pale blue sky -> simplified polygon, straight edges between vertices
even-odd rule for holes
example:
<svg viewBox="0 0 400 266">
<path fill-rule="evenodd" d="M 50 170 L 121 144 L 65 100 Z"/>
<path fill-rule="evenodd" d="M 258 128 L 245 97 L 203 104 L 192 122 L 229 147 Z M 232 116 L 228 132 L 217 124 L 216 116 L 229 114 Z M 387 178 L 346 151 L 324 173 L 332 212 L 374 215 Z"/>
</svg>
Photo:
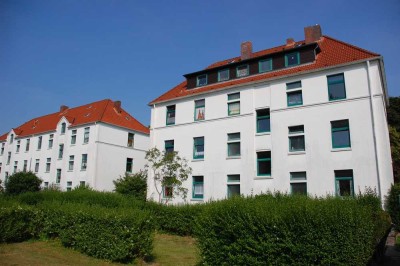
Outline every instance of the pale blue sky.
<svg viewBox="0 0 400 266">
<path fill-rule="evenodd" d="M 282 3 L 275 1 L 192 1 L 188 0 L 174 1 L 62 0 L 1 0 L 0 5 L 0 110 L 1 114 L 0 135 L 32 118 L 57 111 L 62 104 L 72 107 L 107 98 L 122 101 L 122 107 L 147 126 L 150 122 L 150 110 L 147 103 L 181 82 L 184 74 L 199 70 L 214 62 L 239 55 L 241 42 L 251 40 L 255 51 L 283 44 L 289 36 L 297 40 L 304 39 L 303 27 L 319 23 L 324 34 L 378 53 L 384 56 L 389 92 L 391 96 L 400 96 L 400 72 L 396 62 L 400 62 L 400 0 L 370 1 L 339 0 L 333 1 L 286 1 Z"/>
</svg>

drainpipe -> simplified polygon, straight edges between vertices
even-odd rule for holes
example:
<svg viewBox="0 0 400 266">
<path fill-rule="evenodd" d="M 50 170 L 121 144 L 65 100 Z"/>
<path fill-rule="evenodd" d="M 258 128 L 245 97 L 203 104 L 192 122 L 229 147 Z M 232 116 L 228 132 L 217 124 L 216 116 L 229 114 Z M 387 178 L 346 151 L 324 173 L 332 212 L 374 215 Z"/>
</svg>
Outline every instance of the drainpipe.
<svg viewBox="0 0 400 266">
<path fill-rule="evenodd" d="M 371 117 L 372 126 L 373 130 L 374 153 L 375 157 L 376 171 L 377 176 L 378 194 L 381 200 L 382 204 L 383 202 L 381 187 L 380 174 L 379 159 L 377 145 L 376 134 L 375 119 L 375 115 L 373 101 L 373 95 L 371 85 L 370 61 L 366 61 L 367 67 L 368 86 L 370 99 Z"/>
</svg>

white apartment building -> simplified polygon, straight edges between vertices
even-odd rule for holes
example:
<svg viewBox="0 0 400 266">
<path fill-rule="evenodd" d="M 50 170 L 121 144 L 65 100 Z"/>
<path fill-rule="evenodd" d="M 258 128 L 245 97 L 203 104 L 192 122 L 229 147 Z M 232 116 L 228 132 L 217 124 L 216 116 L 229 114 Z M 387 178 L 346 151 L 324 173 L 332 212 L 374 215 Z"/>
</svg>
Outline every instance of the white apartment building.
<svg viewBox="0 0 400 266">
<path fill-rule="evenodd" d="M 376 190 L 381 197 L 386 195 L 393 179 L 386 112 L 388 97 L 382 56 L 321 34 L 320 25 L 305 28 L 305 40 L 296 42 L 289 38 L 285 45 L 256 52 L 252 52 L 252 43 L 244 42 L 241 47 L 241 56 L 217 62 L 200 71 L 184 75 L 186 80 L 151 102 L 151 127 L 150 131 L 151 145 L 161 149 L 178 151 L 180 155 L 188 159 L 193 170 L 192 176 L 183 185 L 189 189 L 187 202 L 205 201 L 225 198 L 235 194 L 252 195 L 270 191 L 278 191 L 290 193 L 306 193 L 319 196 L 334 195 L 353 195 L 369 187 Z M 150 177 L 148 198 L 157 200 L 157 195 Z M 165 188 L 163 197 L 169 197 L 173 188 Z M 183 199 L 174 199 L 175 204 Z"/>
<path fill-rule="evenodd" d="M 145 154 L 149 146 L 149 129 L 143 125 L 121 108 L 121 102 L 107 99 L 72 108 L 62 105 L 59 112 L 32 119 L 18 127 L 14 128 L 0 137 L 0 178 L 4 181 L 12 174 L 18 171 L 31 171 L 37 174 L 43 181 L 42 186 L 47 187 L 54 184 L 64 190 L 69 190 L 82 184 L 88 185 L 97 190 L 112 191 L 114 187 L 113 181 L 128 172 L 137 172 L 145 166 Z"/>
</svg>

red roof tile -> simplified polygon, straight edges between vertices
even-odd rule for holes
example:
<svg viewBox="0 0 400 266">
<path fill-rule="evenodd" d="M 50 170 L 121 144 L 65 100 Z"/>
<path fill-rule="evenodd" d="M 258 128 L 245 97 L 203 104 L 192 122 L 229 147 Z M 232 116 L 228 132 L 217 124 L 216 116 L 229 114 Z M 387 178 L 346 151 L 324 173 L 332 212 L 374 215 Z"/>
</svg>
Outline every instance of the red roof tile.
<svg viewBox="0 0 400 266">
<path fill-rule="evenodd" d="M 21 137 L 48 132 L 56 130 L 57 125 L 62 117 L 66 118 L 70 124 L 71 127 L 98 122 L 102 122 L 144 133 L 149 135 L 149 129 L 138 121 L 127 112 L 121 108 L 119 113 L 115 108 L 113 100 L 106 99 L 81 106 L 67 109 L 64 111 L 50 114 L 33 119 L 25 123 L 18 127 L 13 129 L 15 133 L 18 137 Z M 0 137 L 0 141 L 5 140 L 8 133 Z"/>
<path fill-rule="evenodd" d="M 264 80 L 273 79 L 278 77 L 291 75 L 309 71 L 331 67 L 365 59 L 379 57 L 380 55 L 360 48 L 344 42 L 335 39 L 328 36 L 324 36 L 317 42 L 321 51 L 317 56 L 315 61 L 311 63 L 264 73 L 212 84 L 198 88 L 186 90 L 186 80 L 149 103 L 149 105 L 157 103 L 206 92 L 221 89 L 235 85 L 239 85 Z M 294 48 L 293 46 L 289 47 L 283 45 L 276 47 L 260 51 L 253 54 L 252 58 L 262 56 Z M 216 68 L 231 63 L 234 59 L 234 62 L 240 62 L 240 57 L 233 58 L 217 62 L 210 65 L 206 69 Z M 295 44 L 304 44 L 304 40 L 299 42 Z"/>
<path fill-rule="evenodd" d="M 0 142 L 6 141 L 8 133 L 6 133 L 2 135 L 0 137 Z"/>
</svg>

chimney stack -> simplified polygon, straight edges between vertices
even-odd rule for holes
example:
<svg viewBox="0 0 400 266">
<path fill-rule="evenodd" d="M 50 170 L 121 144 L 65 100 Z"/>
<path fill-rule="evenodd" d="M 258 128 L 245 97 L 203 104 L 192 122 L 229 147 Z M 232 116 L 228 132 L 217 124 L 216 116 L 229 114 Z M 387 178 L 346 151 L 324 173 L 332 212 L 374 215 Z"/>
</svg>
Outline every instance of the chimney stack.
<svg viewBox="0 0 400 266">
<path fill-rule="evenodd" d="M 293 38 L 288 38 L 286 41 L 286 47 L 294 46 L 295 42 Z"/>
<path fill-rule="evenodd" d="M 252 56 L 252 42 L 248 41 L 241 43 L 241 60 L 245 60 L 251 58 Z"/>
<path fill-rule="evenodd" d="M 115 110 L 119 113 L 121 112 L 121 101 L 114 101 L 114 106 Z"/>
<path fill-rule="evenodd" d="M 305 27 L 304 29 L 305 39 L 305 43 L 307 44 L 312 43 L 318 41 L 322 37 L 322 33 L 320 25 L 316 24 L 317 25 Z"/>
<path fill-rule="evenodd" d="M 60 112 L 62 112 L 66 111 L 69 107 L 65 105 L 61 105 L 60 108 Z"/>
</svg>

